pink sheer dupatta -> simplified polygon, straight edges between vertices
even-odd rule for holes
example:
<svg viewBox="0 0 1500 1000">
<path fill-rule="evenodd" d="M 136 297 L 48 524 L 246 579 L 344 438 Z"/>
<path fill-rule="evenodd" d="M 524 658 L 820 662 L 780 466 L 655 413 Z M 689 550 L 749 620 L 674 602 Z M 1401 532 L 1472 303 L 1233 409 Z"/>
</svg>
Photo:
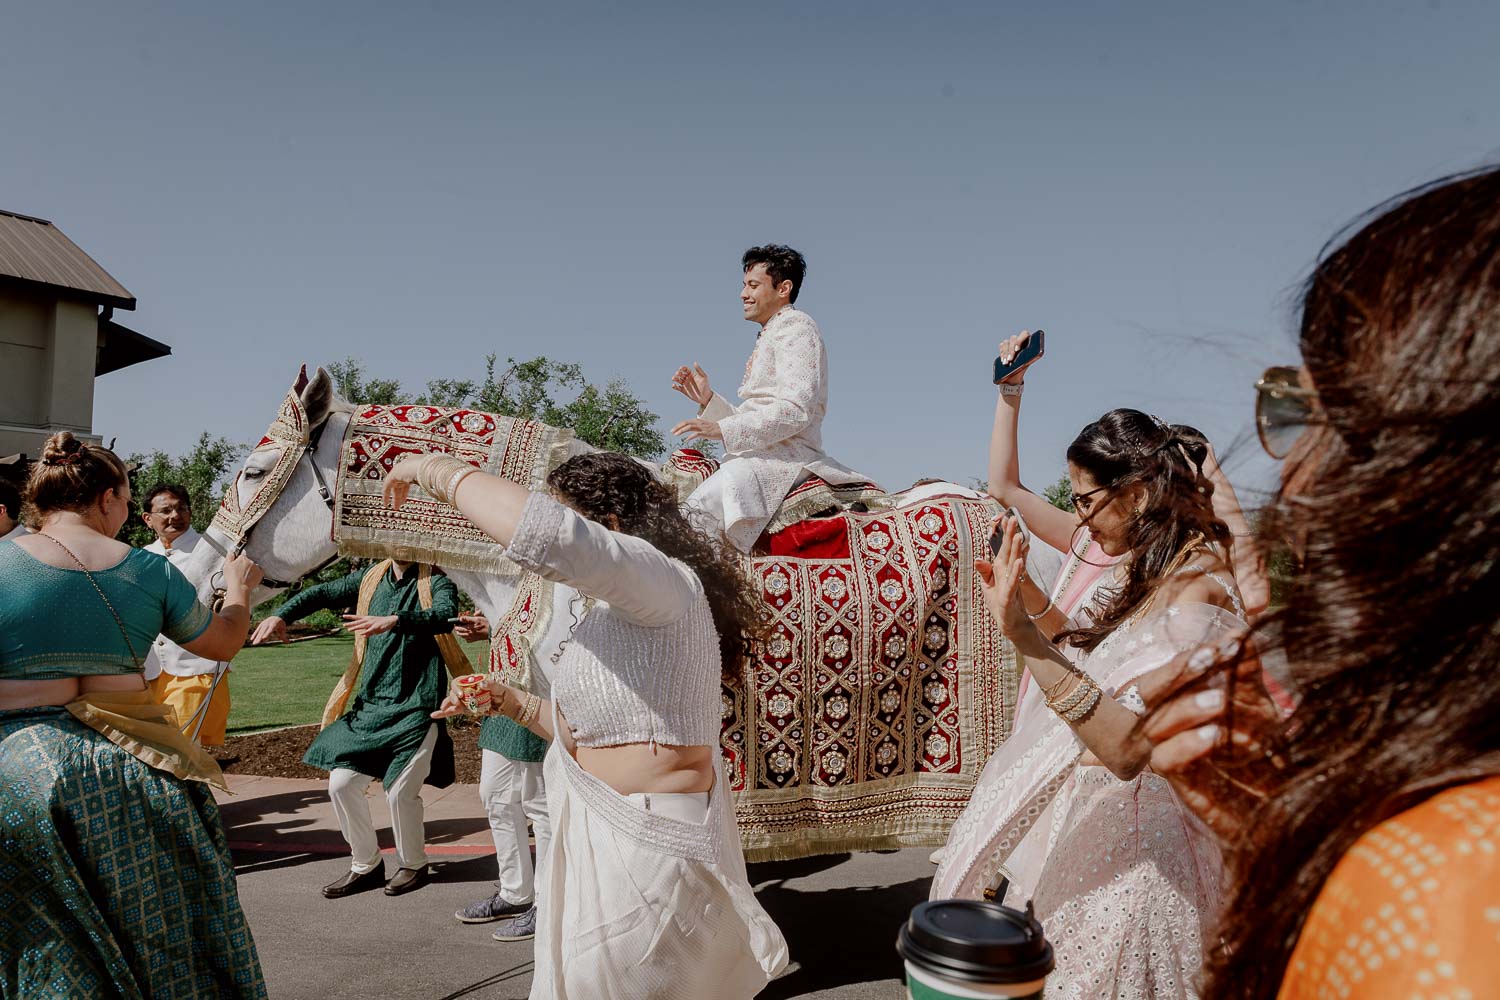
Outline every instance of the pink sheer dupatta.
<svg viewBox="0 0 1500 1000">
<path fill-rule="evenodd" d="M 1049 851 L 1061 831 L 1054 829 L 1059 819 L 1068 815 L 1075 788 L 1076 766 L 1085 749 L 1070 727 L 1048 709 L 1034 681 L 1023 692 L 1012 736 L 987 763 L 966 809 L 952 828 L 931 892 L 931 898 L 978 897 L 1003 876 L 1011 881 L 1010 900 L 1031 898 Z M 1130 707 L 1135 694 L 1130 682 L 1183 651 L 1244 628 L 1242 617 L 1212 605 L 1194 603 L 1149 610 L 1145 616 L 1124 623 L 1090 653 L 1075 660 L 1107 693 Z M 1071 618 L 1114 576 L 1103 567 L 1077 566 L 1070 581 L 1066 569 L 1057 587 L 1066 600 L 1076 593 Z M 1096 569 L 1092 579 L 1079 582 L 1077 569 Z M 1089 562 L 1100 563 L 1103 559 L 1089 556 Z"/>
</svg>

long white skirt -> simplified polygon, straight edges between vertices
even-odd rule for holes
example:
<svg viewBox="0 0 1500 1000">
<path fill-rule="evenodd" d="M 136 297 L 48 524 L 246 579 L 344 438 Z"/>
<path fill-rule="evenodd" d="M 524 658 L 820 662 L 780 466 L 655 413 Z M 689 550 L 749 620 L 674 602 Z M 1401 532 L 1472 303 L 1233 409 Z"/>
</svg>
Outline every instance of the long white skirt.
<svg viewBox="0 0 1500 1000">
<path fill-rule="evenodd" d="M 600 998 L 708 1000 L 752 997 L 787 966 L 787 949 L 783 936 L 751 891 L 721 763 L 716 761 L 716 779 L 705 821 L 698 825 L 644 810 L 583 769 L 555 740 L 543 766 L 553 837 L 538 877 L 538 918 L 532 1000 L 596 1000 Z"/>
<path fill-rule="evenodd" d="M 1222 863 L 1215 841 L 1180 802 L 1163 777 L 1146 771 L 1130 782 L 1118 780 L 1102 766 L 1081 766 L 1076 769 L 1075 787 L 1040 876 L 1033 903 L 1056 953 L 1056 969 L 1048 978 L 1047 996 L 1074 1000 L 1196 1000 L 1205 944 L 1212 941 L 1221 902 Z"/>
</svg>

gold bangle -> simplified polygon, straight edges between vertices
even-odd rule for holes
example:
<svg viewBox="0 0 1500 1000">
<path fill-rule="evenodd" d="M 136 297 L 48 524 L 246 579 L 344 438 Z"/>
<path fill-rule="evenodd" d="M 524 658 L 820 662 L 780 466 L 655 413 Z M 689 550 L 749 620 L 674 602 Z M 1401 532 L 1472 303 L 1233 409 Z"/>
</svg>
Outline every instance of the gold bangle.
<svg viewBox="0 0 1500 1000">
<path fill-rule="evenodd" d="M 466 464 L 464 468 L 455 470 L 444 485 L 441 499 L 448 503 L 452 504 L 459 486 L 467 476 L 480 470 Z"/>
<path fill-rule="evenodd" d="M 1065 692 L 1046 700 L 1048 704 L 1055 712 L 1061 715 L 1071 710 L 1078 704 L 1088 697 L 1088 690 L 1092 683 L 1090 679 L 1082 675 L 1076 675 L 1077 683 Z"/>
<path fill-rule="evenodd" d="M 1044 700 L 1050 703 L 1058 698 L 1063 692 L 1068 682 L 1077 678 L 1077 675 L 1070 671 L 1066 671 L 1061 679 L 1053 686 L 1042 685 L 1041 688 Z"/>
<path fill-rule="evenodd" d="M 1049 596 L 1044 607 L 1041 611 L 1034 615 L 1024 608 L 1024 601 L 1021 601 L 1022 610 L 1032 622 L 1038 621 L 1047 615 L 1049 611 L 1051 611 L 1055 604 Z"/>
<path fill-rule="evenodd" d="M 1070 723 L 1082 722 L 1094 709 L 1102 699 L 1102 692 L 1097 685 L 1090 685 L 1089 696 L 1085 701 L 1071 711 L 1065 718 Z"/>
<path fill-rule="evenodd" d="M 1049 706 L 1059 715 L 1063 715 L 1070 710 L 1087 696 L 1087 689 L 1085 684 L 1081 679 L 1075 686 L 1068 690 L 1066 694 L 1049 702 Z"/>
<path fill-rule="evenodd" d="M 1049 701 L 1049 706 L 1065 721 L 1071 724 L 1080 722 L 1090 714 L 1102 698 L 1102 689 L 1090 678 L 1085 676 L 1080 679 L 1080 683 L 1064 698 L 1054 703 Z"/>
<path fill-rule="evenodd" d="M 474 471 L 473 467 L 446 454 L 432 454 L 427 457 L 418 470 L 417 483 L 430 496 L 445 503 L 451 502 L 449 488 L 457 485 L 452 481 L 456 474 L 463 470 Z"/>
<path fill-rule="evenodd" d="M 521 711 L 514 721 L 523 727 L 529 727 L 535 720 L 540 711 L 541 701 L 539 696 L 527 693 L 523 700 Z"/>
</svg>

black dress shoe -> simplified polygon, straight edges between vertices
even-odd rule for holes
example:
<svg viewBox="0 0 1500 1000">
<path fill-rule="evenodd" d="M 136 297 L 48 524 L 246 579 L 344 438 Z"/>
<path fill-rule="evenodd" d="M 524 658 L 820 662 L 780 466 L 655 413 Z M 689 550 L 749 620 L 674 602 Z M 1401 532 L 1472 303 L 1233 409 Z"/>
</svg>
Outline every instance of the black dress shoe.
<svg viewBox="0 0 1500 1000">
<path fill-rule="evenodd" d="M 327 898 L 338 898 L 377 888 L 384 883 L 383 867 L 377 867 L 361 875 L 352 870 L 336 881 L 322 888 L 322 893 Z"/>
<path fill-rule="evenodd" d="M 428 869 L 425 865 L 419 869 L 405 868 L 399 868 L 397 872 L 385 886 L 384 893 L 389 896 L 397 896 L 420 888 L 428 883 Z"/>
</svg>

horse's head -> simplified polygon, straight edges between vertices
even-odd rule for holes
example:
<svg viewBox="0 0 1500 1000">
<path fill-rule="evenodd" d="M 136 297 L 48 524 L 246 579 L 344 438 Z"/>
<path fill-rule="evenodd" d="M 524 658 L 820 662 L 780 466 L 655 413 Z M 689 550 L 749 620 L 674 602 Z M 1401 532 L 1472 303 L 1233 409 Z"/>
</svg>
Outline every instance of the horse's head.
<svg viewBox="0 0 1500 1000">
<path fill-rule="evenodd" d="M 339 453 L 352 408 L 335 393 L 330 376 L 320 367 L 309 380 L 304 366 L 290 390 L 274 422 L 246 460 L 228 490 L 214 523 L 230 546 L 240 548 L 265 570 L 266 582 L 251 599 L 260 601 L 337 557 L 337 547 L 333 535 L 333 496 Z"/>
</svg>

